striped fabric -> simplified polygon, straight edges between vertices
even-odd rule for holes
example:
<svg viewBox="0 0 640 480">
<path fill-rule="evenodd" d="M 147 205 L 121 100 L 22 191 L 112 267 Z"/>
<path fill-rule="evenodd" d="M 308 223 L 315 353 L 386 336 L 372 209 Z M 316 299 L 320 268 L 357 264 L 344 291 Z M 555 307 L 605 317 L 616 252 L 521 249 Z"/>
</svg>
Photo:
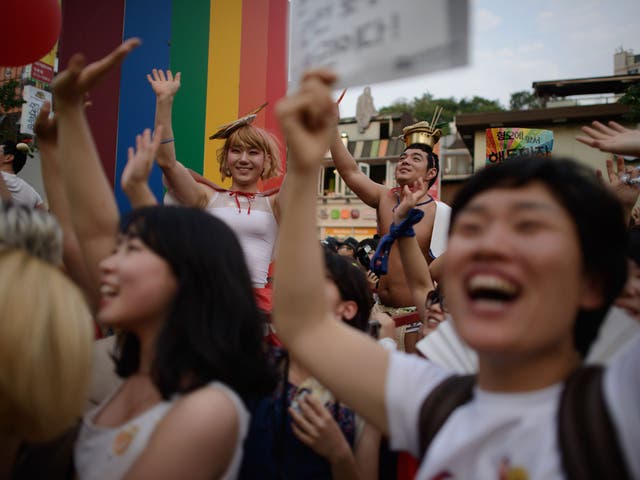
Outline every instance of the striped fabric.
<svg viewBox="0 0 640 480">
<path fill-rule="evenodd" d="M 280 141 L 284 160 L 284 143 L 273 114 L 275 102 L 285 94 L 287 85 L 286 42 L 288 0 L 123 0 L 108 2 L 85 2 L 81 0 L 66 0 L 62 3 L 63 25 L 60 46 L 61 69 L 72 54 L 81 50 L 91 60 L 99 58 L 125 38 L 140 36 L 144 42 L 123 64 L 120 75 L 111 75 L 91 93 L 93 105 L 88 114 L 97 145 L 109 178 L 117 185 L 126 161 L 126 148 L 134 143 L 136 134 L 153 125 L 155 97 L 144 76 L 154 67 L 182 72 L 182 84 L 174 105 L 173 123 L 178 160 L 215 182 L 220 183 L 215 151 L 222 146 L 222 141 L 209 141 L 208 137 L 220 125 L 235 119 L 267 101 L 270 105 L 259 114 L 255 124 L 268 129 L 277 135 Z M 151 188 L 159 199 L 162 194 L 159 171 L 152 175 Z M 121 212 L 129 209 L 128 201 L 117 187 L 116 196 Z M 265 188 L 276 186 L 272 180 Z"/>
</svg>

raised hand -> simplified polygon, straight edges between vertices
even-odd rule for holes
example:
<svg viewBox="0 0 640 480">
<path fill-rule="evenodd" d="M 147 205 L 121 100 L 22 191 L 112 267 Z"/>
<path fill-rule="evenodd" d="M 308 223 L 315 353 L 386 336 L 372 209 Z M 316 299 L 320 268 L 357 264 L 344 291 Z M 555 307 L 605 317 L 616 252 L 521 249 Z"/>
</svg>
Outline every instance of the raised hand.
<svg viewBox="0 0 640 480">
<path fill-rule="evenodd" d="M 594 120 L 591 127 L 587 126 L 580 128 L 587 136 L 577 136 L 575 139 L 593 148 L 597 148 L 602 151 L 622 155 L 640 156 L 640 130 L 634 130 L 628 129 L 613 121 L 608 122 L 608 126 Z"/>
<path fill-rule="evenodd" d="M 147 79 L 158 99 L 171 99 L 175 96 L 181 85 L 181 73 L 179 72 L 174 76 L 170 70 L 165 71 L 160 69 L 153 69 L 151 74 L 147 74 Z"/>
<path fill-rule="evenodd" d="M 640 171 L 632 167 L 625 166 L 623 157 L 616 157 L 616 164 L 614 169 L 614 163 L 612 159 L 606 159 L 606 165 L 607 173 L 609 180 L 609 186 L 614 194 L 622 204 L 625 210 L 627 216 L 629 216 L 633 207 L 637 200 L 640 193 L 640 189 L 638 184 L 629 183 L 626 179 L 635 179 L 640 177 Z M 604 174 L 598 169 L 596 172 L 599 178 L 602 179 Z"/>
<path fill-rule="evenodd" d="M 413 209 L 420 199 L 426 195 L 429 188 L 427 182 L 420 178 L 415 181 L 411 187 L 405 185 L 401 191 L 401 201 L 395 208 L 393 212 L 394 222 L 396 225 L 402 222 L 408 215 L 410 210 Z"/>
<path fill-rule="evenodd" d="M 379 280 L 379 278 L 372 270 L 368 270 L 366 274 L 367 285 L 368 285 L 370 291 L 374 292 L 377 288 Z"/>
<path fill-rule="evenodd" d="M 338 425 L 330 413 L 321 403 L 318 399 L 311 394 L 298 399 L 298 404 L 300 408 L 300 413 L 290 407 L 289 412 L 293 419 L 292 428 L 294 435 L 303 443 L 312 449 L 319 455 L 331 461 L 345 454 L 345 450 L 351 450 L 343 434 Z"/>
<path fill-rule="evenodd" d="M 42 106 L 34 124 L 34 130 L 39 147 L 47 146 L 56 147 L 57 143 L 58 130 L 57 125 L 57 120 L 55 116 L 50 116 L 51 110 L 51 106 L 50 102 L 45 102 Z"/>
<path fill-rule="evenodd" d="M 69 61 L 67 68 L 55 77 L 51 86 L 53 91 L 57 109 L 63 108 L 68 105 L 82 105 L 86 93 L 108 73 L 111 69 L 120 64 L 129 53 L 141 43 L 139 39 L 133 38 L 123 43 L 103 58 L 87 65 L 83 54 L 74 54 Z"/>
<path fill-rule="evenodd" d="M 137 185 L 146 184 L 153 165 L 153 160 L 158 149 L 162 133 L 162 126 L 158 126 L 152 138 L 150 129 L 145 129 L 142 135 L 137 135 L 135 149 L 129 146 L 128 153 L 128 160 L 122 174 L 121 181 L 123 190 L 127 191 Z"/>
<path fill-rule="evenodd" d="M 276 110 L 282 129 L 285 134 L 291 155 L 289 172 L 302 171 L 307 171 L 318 168 L 328 149 L 334 134 L 337 121 L 337 107 L 331 96 L 331 86 L 335 80 L 335 76 L 332 72 L 325 70 L 315 70 L 306 73 L 303 78 L 298 92 L 279 101 L 276 106 Z"/>
</svg>

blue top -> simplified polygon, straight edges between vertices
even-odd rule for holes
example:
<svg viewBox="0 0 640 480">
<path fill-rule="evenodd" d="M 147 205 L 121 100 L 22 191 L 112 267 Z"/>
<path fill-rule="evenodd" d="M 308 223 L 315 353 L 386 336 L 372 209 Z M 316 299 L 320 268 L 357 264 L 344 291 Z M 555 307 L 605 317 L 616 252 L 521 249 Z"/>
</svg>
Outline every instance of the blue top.
<svg viewBox="0 0 640 480">
<path fill-rule="evenodd" d="M 287 375 L 284 375 L 272 395 L 246 402 L 251 414 L 251 421 L 249 431 L 244 447 L 244 456 L 239 479 L 331 479 L 331 467 L 328 461 L 321 457 L 294 436 L 291 426 L 293 420 L 287 410 L 298 392 L 298 387 L 288 382 Z M 351 447 L 354 446 L 356 430 L 355 413 L 339 402 L 329 401 L 325 405 L 335 419 Z M 277 360 L 287 356 L 283 350 L 275 349 L 272 353 Z M 288 361 L 284 358 L 285 368 L 281 370 L 284 374 L 288 369 Z"/>
</svg>

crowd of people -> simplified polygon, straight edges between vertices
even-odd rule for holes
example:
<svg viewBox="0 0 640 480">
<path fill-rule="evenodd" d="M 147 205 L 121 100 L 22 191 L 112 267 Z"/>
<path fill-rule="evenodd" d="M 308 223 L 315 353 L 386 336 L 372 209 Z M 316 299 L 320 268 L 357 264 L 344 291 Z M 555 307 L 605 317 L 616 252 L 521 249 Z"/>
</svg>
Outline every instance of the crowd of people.
<svg viewBox="0 0 640 480">
<path fill-rule="evenodd" d="M 325 70 L 308 71 L 297 90 L 279 101 L 275 110 L 286 139 L 288 165 L 280 189 L 260 191 L 261 181 L 282 175 L 283 165 L 275 135 L 251 124 L 255 114 L 231 123 L 212 136 L 225 140 L 217 156 L 221 177 L 231 179 L 230 189 L 217 185 L 185 167 L 177 155 L 171 122 L 173 101 L 180 88 L 180 74 L 155 68 L 147 77 L 156 99 L 155 125 L 133 138 L 121 184 L 134 209 L 121 219 L 83 108 L 86 94 L 140 43 L 132 38 L 92 64 L 76 54 L 52 84 L 55 112 L 46 103 L 35 125 L 48 206 L 16 176 L 26 159 L 22 145 L 6 141 L 1 149 L 0 272 L 0 478 L 129 479 L 220 478 L 241 479 L 640 478 L 640 372 L 640 245 L 637 203 L 639 171 L 618 158 L 608 160 L 605 176 L 564 158 L 513 158 L 478 172 L 464 184 L 450 207 L 427 193 L 440 172 L 434 148 L 442 132 L 426 121 L 409 126 L 402 132 L 406 147 L 397 162 L 394 189 L 375 183 L 360 170 L 337 132 L 338 108 L 331 95 L 335 75 Z M 315 211 L 317 175 L 328 149 L 343 180 L 360 199 L 377 211 L 380 237 L 318 240 Z M 594 121 L 576 141 L 615 155 L 640 156 L 640 131 Z M 162 169 L 167 195 L 158 200 L 147 184 L 154 162 Z M 475 355 L 468 375 L 460 375 L 452 358 L 463 349 Z M 604 354 L 592 361 L 596 344 Z"/>
</svg>

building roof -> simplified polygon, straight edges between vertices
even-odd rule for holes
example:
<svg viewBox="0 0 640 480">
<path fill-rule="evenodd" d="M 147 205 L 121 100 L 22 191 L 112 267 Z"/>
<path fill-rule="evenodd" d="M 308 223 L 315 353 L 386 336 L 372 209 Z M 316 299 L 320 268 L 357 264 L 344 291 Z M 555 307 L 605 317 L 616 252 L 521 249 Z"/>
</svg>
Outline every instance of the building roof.
<svg viewBox="0 0 640 480">
<path fill-rule="evenodd" d="M 532 87 L 536 96 L 540 97 L 557 96 L 562 97 L 576 95 L 586 95 L 610 93 L 622 93 L 632 84 L 640 82 L 640 74 L 627 74 L 621 75 L 572 79 L 553 80 L 533 82 Z"/>
<path fill-rule="evenodd" d="M 497 112 L 457 115 L 455 120 L 457 129 L 469 151 L 474 155 L 474 132 L 496 127 L 551 127 L 555 124 L 565 124 L 570 123 L 587 124 L 594 120 L 605 122 L 611 120 L 620 120 L 623 114 L 629 113 L 629 106 L 618 103 L 576 106 L 518 111 L 501 111 Z"/>
</svg>

